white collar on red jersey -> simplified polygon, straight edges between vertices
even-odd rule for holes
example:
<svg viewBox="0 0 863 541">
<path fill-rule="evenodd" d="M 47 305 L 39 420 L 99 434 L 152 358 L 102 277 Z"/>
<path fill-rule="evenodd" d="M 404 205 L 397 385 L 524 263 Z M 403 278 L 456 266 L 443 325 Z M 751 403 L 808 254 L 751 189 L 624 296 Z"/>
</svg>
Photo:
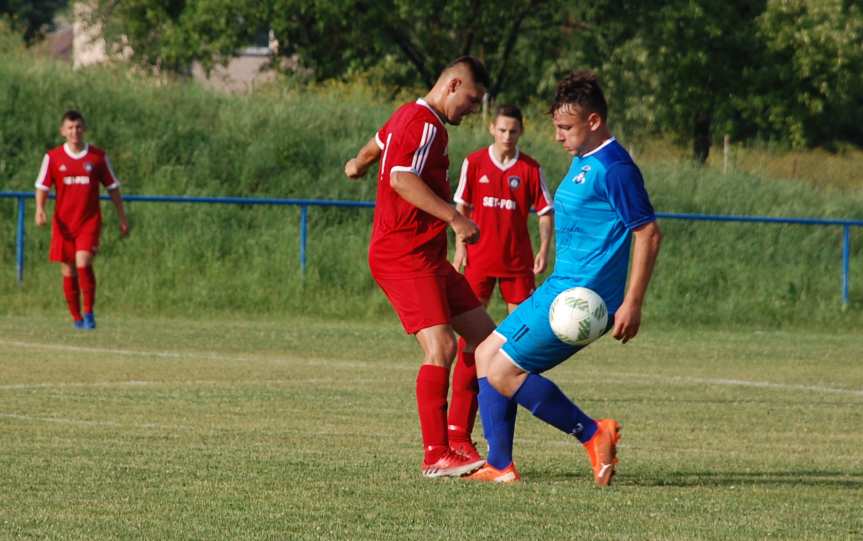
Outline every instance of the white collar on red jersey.
<svg viewBox="0 0 863 541">
<path fill-rule="evenodd" d="M 586 154 L 579 156 L 581 158 L 587 157 L 599 151 L 603 148 L 616 140 L 615 136 L 610 138 L 606 140 L 600 145 Z"/>
<path fill-rule="evenodd" d="M 74 153 L 68 145 L 68 143 L 64 143 L 63 146 L 64 152 L 71 158 L 76 160 L 81 159 L 86 155 L 89 149 L 89 144 L 85 143 L 84 147 L 82 151 L 78 153 Z"/>
<path fill-rule="evenodd" d="M 416 103 L 427 108 L 439 119 L 442 124 L 446 124 L 446 123 L 443 117 L 422 98 L 416 99 Z"/>
<path fill-rule="evenodd" d="M 493 151 L 494 146 L 493 144 L 488 147 L 488 153 L 491 160 L 493 164 L 501 170 L 505 171 L 515 165 L 518 160 L 520 155 L 520 151 L 517 146 L 514 156 L 509 160 L 503 163 L 499 162 Z"/>
</svg>

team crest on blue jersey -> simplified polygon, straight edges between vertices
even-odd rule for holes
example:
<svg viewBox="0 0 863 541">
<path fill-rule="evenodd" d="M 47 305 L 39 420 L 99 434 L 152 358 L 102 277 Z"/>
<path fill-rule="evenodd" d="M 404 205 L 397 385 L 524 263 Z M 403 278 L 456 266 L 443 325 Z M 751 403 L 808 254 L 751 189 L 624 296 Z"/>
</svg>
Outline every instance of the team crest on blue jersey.
<svg viewBox="0 0 863 541">
<path fill-rule="evenodd" d="M 509 186 L 514 190 L 518 188 L 521 182 L 521 181 L 520 177 L 516 176 L 510 176 L 508 179 Z"/>
<path fill-rule="evenodd" d="M 84 168 L 87 172 L 91 172 L 93 168 L 92 164 L 88 163 L 90 162 L 85 162 L 84 164 Z"/>
<path fill-rule="evenodd" d="M 576 184 L 580 184 L 585 182 L 587 175 L 591 168 L 588 164 L 582 167 L 582 168 L 579 174 L 578 174 L 572 179 Z"/>
</svg>

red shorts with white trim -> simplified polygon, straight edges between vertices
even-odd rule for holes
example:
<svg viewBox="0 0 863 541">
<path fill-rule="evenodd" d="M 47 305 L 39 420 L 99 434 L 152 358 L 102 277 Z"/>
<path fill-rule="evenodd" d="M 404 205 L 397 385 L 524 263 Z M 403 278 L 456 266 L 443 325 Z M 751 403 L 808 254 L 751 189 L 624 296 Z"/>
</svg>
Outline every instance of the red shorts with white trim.
<svg viewBox="0 0 863 541">
<path fill-rule="evenodd" d="M 55 262 L 63 262 L 71 265 L 75 265 L 75 252 L 84 251 L 95 254 L 98 250 L 101 228 L 101 220 L 90 220 L 81 226 L 74 235 L 64 226 L 52 220 L 52 232 L 49 253 L 49 260 Z"/>
<path fill-rule="evenodd" d="M 469 265 L 465 269 L 464 274 L 474 293 L 482 300 L 486 301 L 490 299 L 495 287 L 495 283 L 499 281 L 500 292 L 504 301 L 510 304 L 519 304 L 528 298 L 535 289 L 535 276 L 531 274 L 509 277 L 488 276 L 479 270 L 474 270 Z"/>
<path fill-rule="evenodd" d="M 452 318 L 482 305 L 462 274 L 458 273 L 449 263 L 443 263 L 437 275 L 410 276 L 393 278 L 374 277 L 376 281 L 385 294 L 408 334 L 414 334 L 421 330 L 432 326 L 451 323 Z"/>
</svg>

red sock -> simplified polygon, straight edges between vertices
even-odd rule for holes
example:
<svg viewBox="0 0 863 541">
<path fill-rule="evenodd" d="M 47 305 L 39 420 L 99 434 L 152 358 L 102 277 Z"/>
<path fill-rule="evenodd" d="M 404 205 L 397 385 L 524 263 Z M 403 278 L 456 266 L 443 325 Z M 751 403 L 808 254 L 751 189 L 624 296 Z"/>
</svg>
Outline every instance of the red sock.
<svg viewBox="0 0 863 541">
<path fill-rule="evenodd" d="M 92 313 L 95 299 L 96 284 L 95 275 L 91 266 L 81 267 L 77 268 L 83 299 L 83 309 L 84 313 Z"/>
<path fill-rule="evenodd" d="M 447 413 L 447 399 L 449 372 L 447 368 L 428 364 L 422 364 L 418 373 L 416 383 L 416 394 L 426 462 L 431 463 L 437 460 L 443 454 L 449 450 L 446 425 Z"/>
<path fill-rule="evenodd" d="M 452 394 L 448 420 L 448 437 L 450 442 L 457 441 L 470 441 L 477 413 L 477 399 L 478 387 L 474 353 L 466 353 L 464 349 L 467 343 L 461 337 L 458 342 L 458 354 L 453 374 L 452 387 Z"/>
<path fill-rule="evenodd" d="M 63 276 L 63 290 L 69 311 L 74 320 L 78 321 L 82 319 L 80 301 L 80 293 L 77 276 Z"/>
</svg>

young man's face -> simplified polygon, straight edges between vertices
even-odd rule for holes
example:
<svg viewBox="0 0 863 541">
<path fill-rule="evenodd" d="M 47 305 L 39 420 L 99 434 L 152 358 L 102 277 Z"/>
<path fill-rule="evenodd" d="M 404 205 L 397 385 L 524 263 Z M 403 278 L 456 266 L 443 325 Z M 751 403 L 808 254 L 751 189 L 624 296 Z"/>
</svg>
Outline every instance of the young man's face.
<svg viewBox="0 0 863 541">
<path fill-rule="evenodd" d="M 589 150 L 591 137 L 599 126 L 599 116 L 595 113 L 586 114 L 578 106 L 566 105 L 554 112 L 553 121 L 555 132 L 555 138 L 571 156 L 580 155 Z"/>
<path fill-rule="evenodd" d="M 516 146 L 520 136 L 524 132 L 519 120 L 508 116 L 498 115 L 490 126 L 489 130 L 495 142 L 495 146 L 503 150 L 513 150 Z"/>
<path fill-rule="evenodd" d="M 462 78 L 453 78 L 448 85 L 449 93 L 446 100 L 444 113 L 448 122 L 454 125 L 458 125 L 464 116 L 477 112 L 481 106 L 482 100 L 486 90 L 484 86 L 473 81 L 468 77 Z"/>
<path fill-rule="evenodd" d="M 74 120 L 65 119 L 62 123 L 60 129 L 60 133 L 65 139 L 67 143 L 73 146 L 79 147 L 83 145 L 86 128 L 82 119 Z"/>
</svg>

